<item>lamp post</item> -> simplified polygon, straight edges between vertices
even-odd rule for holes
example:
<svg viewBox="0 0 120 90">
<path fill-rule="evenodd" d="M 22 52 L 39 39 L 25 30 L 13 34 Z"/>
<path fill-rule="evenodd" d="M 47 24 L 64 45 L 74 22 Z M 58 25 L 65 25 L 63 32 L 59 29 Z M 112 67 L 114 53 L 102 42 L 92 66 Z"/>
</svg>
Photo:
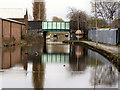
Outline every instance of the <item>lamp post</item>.
<svg viewBox="0 0 120 90">
<path fill-rule="evenodd" d="M 95 1 L 95 13 L 96 25 L 96 47 L 98 44 L 98 36 L 97 23 L 97 14 L 96 3 L 97 5 L 96 0 Z"/>
<path fill-rule="evenodd" d="M 42 3 L 39 3 L 39 21 L 40 19 L 40 4 Z"/>
<path fill-rule="evenodd" d="M 78 31 L 79 29 L 79 22 L 80 24 L 79 19 L 79 13 L 78 16 Z M 79 38 L 78 36 L 78 41 L 79 39 Z M 79 36 L 79 32 L 78 35 Z"/>
<path fill-rule="evenodd" d="M 119 46 L 120 42 L 120 0 L 118 3 L 118 42 L 117 42 Z M 120 48 L 118 46 L 118 56 L 120 53 Z M 120 82 L 119 83 L 120 85 Z M 120 90 L 120 87 L 119 88 Z"/>
</svg>

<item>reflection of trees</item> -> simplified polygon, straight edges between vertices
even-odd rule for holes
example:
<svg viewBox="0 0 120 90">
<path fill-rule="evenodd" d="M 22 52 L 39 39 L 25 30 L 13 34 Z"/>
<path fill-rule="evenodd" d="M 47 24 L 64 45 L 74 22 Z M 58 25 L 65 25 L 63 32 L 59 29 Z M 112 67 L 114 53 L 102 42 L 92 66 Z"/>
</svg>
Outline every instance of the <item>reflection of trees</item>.
<svg viewBox="0 0 120 90">
<path fill-rule="evenodd" d="M 33 64 L 33 80 L 34 88 L 42 88 L 44 87 L 44 72 L 45 74 L 44 64 L 42 64 L 41 60 L 41 56 L 38 56 L 38 58 L 39 60 L 34 59 Z M 38 90 L 39 89 L 37 89 L 37 90 Z"/>
<path fill-rule="evenodd" d="M 37 88 L 43 88 L 44 86 L 44 74 L 45 70 L 44 67 L 45 69 L 44 63 L 43 65 L 41 60 L 42 58 L 41 57 L 43 56 L 41 56 L 43 52 L 43 44 L 37 44 L 33 45 L 33 46 L 28 48 L 28 56 L 29 62 L 30 60 L 33 64 L 33 68 L 32 66 L 33 70 L 32 76 L 34 88 L 37 90 L 40 90 Z M 38 56 L 35 55 L 36 51 L 38 54 Z"/>
<path fill-rule="evenodd" d="M 24 69 L 25 70 L 27 71 L 28 65 L 28 55 L 24 53 L 27 53 L 27 47 L 25 46 L 21 48 L 21 57 Z"/>
<path fill-rule="evenodd" d="M 87 55 L 87 50 L 81 46 L 72 46 L 72 52 L 70 54 L 70 60 L 69 61 L 70 65 L 70 69 L 73 71 L 85 71 L 87 64 L 86 59 L 87 61 L 86 57 Z"/>
<path fill-rule="evenodd" d="M 91 75 L 91 80 L 90 81 L 92 85 L 105 85 L 109 86 L 116 85 L 116 84 L 118 80 L 118 73 L 116 69 L 116 68 L 113 67 L 108 65 L 103 65 L 105 66 L 98 66 L 96 69 L 96 75 L 94 70 Z"/>
</svg>

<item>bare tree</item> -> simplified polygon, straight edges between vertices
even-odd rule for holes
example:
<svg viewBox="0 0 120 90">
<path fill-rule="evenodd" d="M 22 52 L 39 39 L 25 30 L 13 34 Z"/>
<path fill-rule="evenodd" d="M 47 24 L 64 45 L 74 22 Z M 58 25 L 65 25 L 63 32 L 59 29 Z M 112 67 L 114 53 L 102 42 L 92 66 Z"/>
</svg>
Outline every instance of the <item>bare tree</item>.
<svg viewBox="0 0 120 90">
<path fill-rule="evenodd" d="M 100 1 L 102 0 L 97 0 L 96 5 L 95 2 L 91 2 L 93 8 L 92 12 L 95 12 L 95 8 L 96 6 L 97 17 L 101 17 L 108 22 L 109 22 L 111 28 L 111 23 L 113 19 L 114 21 L 115 16 L 116 12 L 117 14 L 118 8 L 119 3 L 118 2 L 114 2 L 114 0 L 109 1 L 105 0 Z"/>
<path fill-rule="evenodd" d="M 88 17 L 86 13 L 84 11 L 78 10 L 74 8 L 69 8 L 69 14 L 68 12 L 67 16 L 70 20 L 70 24 L 72 25 L 70 25 L 72 30 L 75 30 L 80 29 L 85 32 L 87 30 L 88 26 L 88 22 L 87 17 Z"/>
<path fill-rule="evenodd" d="M 46 13 L 45 2 L 34 2 L 33 5 L 33 14 L 34 20 L 39 20 L 39 14 L 40 14 L 40 19 L 44 21 L 45 19 L 46 21 L 46 15 L 45 11 Z M 40 13 L 39 13 L 39 9 L 40 9 Z M 40 6 L 39 7 L 39 5 L 40 5 Z"/>
</svg>

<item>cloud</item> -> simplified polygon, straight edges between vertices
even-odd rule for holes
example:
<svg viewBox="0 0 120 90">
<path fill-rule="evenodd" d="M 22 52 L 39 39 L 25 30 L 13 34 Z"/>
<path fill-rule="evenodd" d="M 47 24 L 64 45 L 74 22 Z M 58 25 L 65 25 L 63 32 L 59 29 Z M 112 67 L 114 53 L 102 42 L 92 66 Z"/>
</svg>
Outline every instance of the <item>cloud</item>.
<svg viewBox="0 0 120 90">
<path fill-rule="evenodd" d="M 68 7 L 75 7 L 75 8 L 83 10 L 89 13 L 90 13 L 91 8 L 90 5 L 90 0 L 45 0 L 46 4 L 46 9 L 47 19 L 50 20 L 51 20 L 53 16 L 57 16 L 64 19 L 65 20 L 67 20 L 66 15 L 68 11 Z M 33 0 L 0 0 L 0 8 L 26 8 L 28 9 L 28 13 L 32 16 L 32 4 Z"/>
</svg>

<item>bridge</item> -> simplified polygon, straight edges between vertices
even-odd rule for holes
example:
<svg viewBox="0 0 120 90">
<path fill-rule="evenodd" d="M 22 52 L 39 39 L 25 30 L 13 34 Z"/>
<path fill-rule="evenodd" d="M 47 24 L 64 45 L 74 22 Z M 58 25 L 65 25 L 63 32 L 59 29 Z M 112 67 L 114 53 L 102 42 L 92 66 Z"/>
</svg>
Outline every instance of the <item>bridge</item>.
<svg viewBox="0 0 120 90">
<path fill-rule="evenodd" d="M 43 33 L 44 41 L 46 41 L 46 33 L 49 32 L 53 31 L 54 32 L 70 32 L 70 23 L 68 22 L 61 22 L 47 21 L 42 21 L 42 29 Z"/>
<path fill-rule="evenodd" d="M 28 21 L 28 23 L 29 31 L 28 29 L 29 34 L 34 35 L 39 35 L 40 32 L 43 32 L 44 41 L 46 41 L 46 33 L 49 32 L 69 32 L 70 34 L 70 23 L 65 21 L 66 22 L 61 22 L 47 21 L 37 20 L 39 21 Z"/>
<path fill-rule="evenodd" d="M 66 32 L 70 31 L 70 26 L 69 22 L 57 22 L 47 21 L 43 21 L 42 24 L 42 28 L 43 32 L 46 31 L 68 31 Z"/>
</svg>

